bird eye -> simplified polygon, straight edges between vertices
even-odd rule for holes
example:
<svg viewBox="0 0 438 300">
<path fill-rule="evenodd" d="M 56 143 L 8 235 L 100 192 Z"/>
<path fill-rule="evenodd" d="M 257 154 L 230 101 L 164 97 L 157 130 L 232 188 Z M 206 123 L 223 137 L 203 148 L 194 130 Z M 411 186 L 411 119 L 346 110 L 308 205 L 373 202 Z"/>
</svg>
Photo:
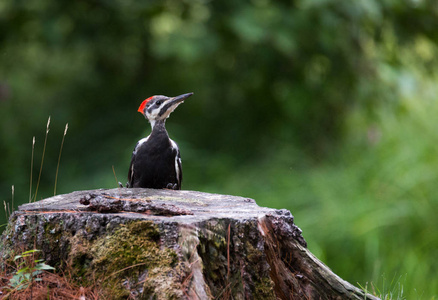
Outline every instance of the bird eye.
<svg viewBox="0 0 438 300">
<path fill-rule="evenodd" d="M 155 105 L 156 103 L 156 106 L 159 106 L 163 103 L 161 102 L 163 101 L 160 100 L 156 101 Z"/>
</svg>

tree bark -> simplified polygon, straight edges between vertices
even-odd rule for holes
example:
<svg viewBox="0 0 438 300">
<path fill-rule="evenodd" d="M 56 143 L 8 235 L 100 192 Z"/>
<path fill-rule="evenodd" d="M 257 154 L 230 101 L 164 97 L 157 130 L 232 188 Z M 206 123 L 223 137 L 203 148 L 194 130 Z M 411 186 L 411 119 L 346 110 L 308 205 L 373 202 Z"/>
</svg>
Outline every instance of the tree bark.
<svg viewBox="0 0 438 300">
<path fill-rule="evenodd" d="M 42 250 L 47 264 L 60 268 L 67 265 L 81 278 L 99 278 L 102 285 L 111 290 L 111 298 L 122 299 L 129 296 L 135 299 L 357 299 L 377 299 L 338 277 L 309 251 L 301 231 L 294 223 L 293 217 L 289 211 L 260 207 L 251 199 L 239 197 L 188 191 L 118 188 L 120 189 L 79 191 L 23 205 L 12 216 L 0 242 L 0 254 L 4 260 L 20 251 L 36 248 Z"/>
</svg>

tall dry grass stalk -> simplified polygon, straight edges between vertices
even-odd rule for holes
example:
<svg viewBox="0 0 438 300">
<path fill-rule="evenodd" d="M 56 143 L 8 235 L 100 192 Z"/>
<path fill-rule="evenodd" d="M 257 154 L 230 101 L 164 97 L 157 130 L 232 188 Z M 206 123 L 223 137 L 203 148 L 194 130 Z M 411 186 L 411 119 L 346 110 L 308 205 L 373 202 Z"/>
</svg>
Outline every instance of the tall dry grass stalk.
<svg viewBox="0 0 438 300">
<path fill-rule="evenodd" d="M 65 138 L 68 128 L 68 123 L 66 123 L 66 124 L 62 140 L 59 154 L 58 161 L 57 165 L 55 178 L 54 191 L 54 196 L 56 195 L 57 181 L 59 168 L 61 156 L 63 148 L 63 146 Z"/>
<path fill-rule="evenodd" d="M 44 160 L 45 153 L 47 141 L 47 137 L 49 132 L 50 118 L 50 116 L 49 116 L 47 124 L 46 129 L 45 139 L 43 149 L 41 163 L 40 168 L 39 175 L 36 188 L 34 199 L 34 203 L 36 201 L 37 197 L 38 190 L 41 177 Z"/>
<path fill-rule="evenodd" d="M 9 219 L 9 217 L 11 213 L 9 203 L 6 203 L 6 201 L 4 201 L 4 207 L 5 211 L 6 219 Z"/>
<path fill-rule="evenodd" d="M 14 211 L 14 201 L 15 191 L 15 187 L 16 186 L 12 185 L 11 190 L 12 196 L 11 207 L 12 209 L 10 213 Z"/>
<path fill-rule="evenodd" d="M 29 203 L 31 202 L 32 198 L 32 189 L 33 171 L 33 167 L 34 155 L 35 141 L 35 137 L 34 135 L 32 142 L 32 149 L 31 160 L 30 177 L 29 197 Z"/>
<path fill-rule="evenodd" d="M 119 186 L 119 183 L 115 172 L 114 165 L 112 165 L 112 170 L 116 181 L 116 185 Z"/>
</svg>

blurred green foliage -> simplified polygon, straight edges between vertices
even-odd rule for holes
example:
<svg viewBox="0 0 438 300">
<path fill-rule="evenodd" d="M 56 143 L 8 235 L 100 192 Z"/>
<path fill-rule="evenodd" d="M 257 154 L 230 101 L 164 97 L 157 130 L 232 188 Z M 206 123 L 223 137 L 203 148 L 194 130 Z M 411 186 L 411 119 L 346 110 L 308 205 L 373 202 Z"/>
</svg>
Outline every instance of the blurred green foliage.
<svg viewBox="0 0 438 300">
<path fill-rule="evenodd" d="M 322 0 L 282 1 L 257 0 L 249 1 L 184 1 L 176 0 L 140 2 L 127 0 L 59 1 L 19 1 L 5 0 L 0 3 L 0 190 L 1 200 L 10 201 L 11 185 L 15 185 L 15 204 L 28 201 L 32 137 L 36 136 L 33 192 L 38 174 L 47 118 L 52 118 L 38 199 L 52 196 L 59 150 L 65 123 L 69 125 L 61 160 L 57 191 L 63 193 L 84 189 L 116 187 L 112 165 L 120 181 L 125 181 L 131 153 L 137 140 L 149 133 L 149 126 L 136 109 L 143 99 L 155 94 L 176 95 L 192 91 L 196 94 L 174 112 L 167 125 L 170 136 L 179 143 L 183 157 L 185 189 L 242 195 L 255 198 L 260 205 L 290 209 L 314 253 L 344 279 L 364 286 L 368 281 L 385 294 L 392 293 L 401 283 L 405 299 L 431 299 L 437 296 L 438 221 L 435 215 L 438 210 L 438 135 L 436 127 L 438 82 L 438 5 L 432 0 L 372 0 L 352 1 Z"/>
</svg>

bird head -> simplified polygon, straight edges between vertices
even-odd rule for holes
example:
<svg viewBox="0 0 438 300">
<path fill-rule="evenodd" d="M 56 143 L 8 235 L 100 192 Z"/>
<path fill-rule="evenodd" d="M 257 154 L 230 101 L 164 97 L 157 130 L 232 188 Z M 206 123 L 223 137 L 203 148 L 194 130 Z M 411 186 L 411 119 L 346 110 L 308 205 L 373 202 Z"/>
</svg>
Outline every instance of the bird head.
<svg viewBox="0 0 438 300">
<path fill-rule="evenodd" d="M 182 103 L 185 99 L 194 94 L 192 93 L 188 93 L 173 97 L 169 97 L 161 95 L 152 96 L 144 100 L 139 107 L 138 111 L 144 115 L 146 119 L 148 119 L 153 128 L 156 121 L 164 120 L 163 121 L 169 117 L 170 113 L 174 111 L 178 105 Z"/>
</svg>

